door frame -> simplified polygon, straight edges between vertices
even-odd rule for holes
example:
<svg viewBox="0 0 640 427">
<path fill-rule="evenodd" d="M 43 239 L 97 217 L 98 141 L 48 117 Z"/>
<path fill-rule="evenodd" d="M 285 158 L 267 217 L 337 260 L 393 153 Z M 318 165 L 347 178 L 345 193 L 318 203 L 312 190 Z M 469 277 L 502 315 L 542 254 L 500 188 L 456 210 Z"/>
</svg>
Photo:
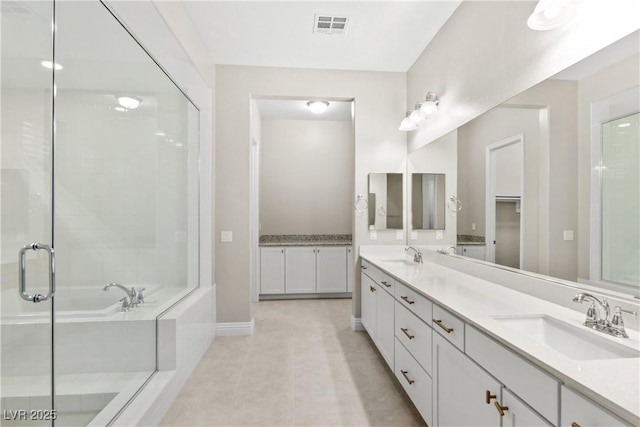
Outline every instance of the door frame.
<svg viewBox="0 0 640 427">
<path fill-rule="evenodd" d="M 523 262 L 523 242 L 524 232 L 523 227 L 525 211 L 524 188 L 524 134 L 520 133 L 511 137 L 496 142 L 487 146 L 485 150 L 485 211 L 485 239 L 486 245 L 485 260 L 489 262 L 495 263 L 496 201 L 496 155 L 499 150 L 516 144 L 522 144 L 522 167 L 520 171 L 520 231 L 520 249 L 519 258 L 520 268 L 522 268 Z"/>
</svg>

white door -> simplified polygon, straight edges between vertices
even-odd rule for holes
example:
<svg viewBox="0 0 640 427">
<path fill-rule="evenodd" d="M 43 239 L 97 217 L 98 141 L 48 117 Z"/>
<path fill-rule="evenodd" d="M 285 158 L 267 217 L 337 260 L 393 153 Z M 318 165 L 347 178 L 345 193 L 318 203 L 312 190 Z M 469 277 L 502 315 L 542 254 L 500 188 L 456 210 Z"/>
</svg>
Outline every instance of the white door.
<svg viewBox="0 0 640 427">
<path fill-rule="evenodd" d="M 260 253 L 260 294 L 284 294 L 285 292 L 284 272 L 285 260 L 285 250 L 281 247 L 262 247 Z"/>
<path fill-rule="evenodd" d="M 392 370 L 394 367 L 394 343 L 395 339 L 394 316 L 394 312 L 395 300 L 393 296 L 384 290 L 380 289 L 377 293 L 376 308 L 376 343 L 381 353 Z"/>
<path fill-rule="evenodd" d="M 355 270 L 354 261 L 355 263 L 353 251 L 350 246 L 347 250 L 347 292 L 353 292 L 353 287 L 355 279 Z"/>
<path fill-rule="evenodd" d="M 343 293 L 347 291 L 347 248 L 343 247 L 319 247 L 317 250 L 316 264 L 317 272 L 317 293 Z"/>
<path fill-rule="evenodd" d="M 287 294 L 312 293 L 316 292 L 316 247 L 287 247 L 285 251 L 285 289 Z"/>
<path fill-rule="evenodd" d="M 371 338 L 375 340 L 376 332 L 376 301 L 377 297 L 376 293 L 378 289 L 374 281 L 365 274 L 361 274 L 361 321 Z"/>
<path fill-rule="evenodd" d="M 504 388 L 501 408 L 503 408 L 502 425 L 504 427 L 549 427 L 552 425 L 530 408 L 508 390 Z"/>
</svg>

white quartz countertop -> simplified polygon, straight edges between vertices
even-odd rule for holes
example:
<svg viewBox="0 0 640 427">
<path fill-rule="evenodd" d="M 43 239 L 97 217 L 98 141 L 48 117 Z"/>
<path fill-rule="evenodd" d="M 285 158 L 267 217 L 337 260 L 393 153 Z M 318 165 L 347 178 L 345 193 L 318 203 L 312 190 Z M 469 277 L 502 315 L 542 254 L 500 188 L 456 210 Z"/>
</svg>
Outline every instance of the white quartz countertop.
<svg viewBox="0 0 640 427">
<path fill-rule="evenodd" d="M 627 330 L 631 338 L 626 339 L 612 337 L 600 332 L 591 330 L 583 326 L 587 305 L 579 305 L 579 311 L 557 304 L 430 262 L 420 264 L 397 262 L 403 259 L 409 260 L 401 249 L 386 252 L 361 246 L 360 256 L 439 305 L 454 313 L 468 324 L 480 330 L 568 386 L 582 393 L 633 425 L 640 425 L 640 358 L 623 358 L 599 360 L 574 360 L 529 336 L 515 330 L 495 318 L 501 316 L 546 315 L 576 326 L 601 338 L 614 341 L 631 349 L 640 350 L 638 331 Z"/>
</svg>

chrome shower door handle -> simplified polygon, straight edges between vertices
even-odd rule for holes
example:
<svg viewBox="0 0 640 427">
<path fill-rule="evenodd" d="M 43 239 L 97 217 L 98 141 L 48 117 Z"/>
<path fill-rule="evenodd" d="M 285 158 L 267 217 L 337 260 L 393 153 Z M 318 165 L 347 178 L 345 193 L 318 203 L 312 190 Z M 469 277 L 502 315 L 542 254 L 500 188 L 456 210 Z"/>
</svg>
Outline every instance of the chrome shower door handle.
<svg viewBox="0 0 640 427">
<path fill-rule="evenodd" d="M 19 267 L 18 271 L 19 287 L 19 292 L 22 299 L 36 303 L 50 299 L 55 294 L 55 257 L 53 248 L 44 244 L 38 242 L 23 246 L 19 252 Z M 26 252 L 29 250 L 44 250 L 48 253 L 49 261 L 49 276 L 48 291 L 47 295 L 37 294 L 29 295 L 26 290 Z"/>
</svg>

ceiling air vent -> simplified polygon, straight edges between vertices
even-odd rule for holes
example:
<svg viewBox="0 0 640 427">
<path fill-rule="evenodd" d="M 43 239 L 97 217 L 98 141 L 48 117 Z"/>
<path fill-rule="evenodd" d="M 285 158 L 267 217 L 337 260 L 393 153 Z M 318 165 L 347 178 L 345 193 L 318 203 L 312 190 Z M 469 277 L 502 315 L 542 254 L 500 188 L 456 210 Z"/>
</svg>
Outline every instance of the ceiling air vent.
<svg viewBox="0 0 640 427">
<path fill-rule="evenodd" d="M 314 21 L 314 33 L 331 34 L 344 34 L 350 17 L 342 16 L 333 16 L 320 14 L 316 14 Z"/>
</svg>

